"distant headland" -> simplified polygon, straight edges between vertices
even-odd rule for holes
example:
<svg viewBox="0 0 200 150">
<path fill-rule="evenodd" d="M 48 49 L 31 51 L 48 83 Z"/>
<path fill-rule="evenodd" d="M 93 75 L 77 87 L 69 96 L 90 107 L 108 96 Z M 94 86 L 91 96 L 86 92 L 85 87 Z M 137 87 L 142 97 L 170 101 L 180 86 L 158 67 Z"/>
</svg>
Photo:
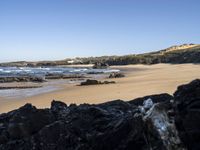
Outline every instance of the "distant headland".
<svg viewBox="0 0 200 150">
<path fill-rule="evenodd" d="M 68 58 L 63 60 L 51 61 L 40 61 L 36 62 L 22 61 L 14 62 L 0 63 L 0 66 L 7 66 L 28 67 L 49 66 L 75 65 L 82 64 L 94 64 L 98 62 L 104 63 L 110 65 L 119 65 L 140 64 L 147 64 L 170 63 L 174 64 L 185 63 L 200 63 L 200 44 L 181 44 L 183 45 L 178 45 L 172 46 L 168 48 L 160 50 L 147 53 L 139 54 L 134 54 L 119 56 L 114 56 L 116 55 L 110 56 L 90 57 L 82 57 L 72 58 L 74 59 Z"/>
</svg>

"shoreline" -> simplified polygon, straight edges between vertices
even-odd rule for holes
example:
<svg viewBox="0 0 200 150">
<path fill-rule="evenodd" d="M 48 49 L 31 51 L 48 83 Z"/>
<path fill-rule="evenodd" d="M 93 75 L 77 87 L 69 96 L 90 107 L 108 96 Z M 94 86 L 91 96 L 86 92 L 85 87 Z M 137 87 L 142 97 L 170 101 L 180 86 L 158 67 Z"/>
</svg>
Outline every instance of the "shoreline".
<svg viewBox="0 0 200 150">
<path fill-rule="evenodd" d="M 16 109 L 26 103 L 31 103 L 39 108 L 43 108 L 50 107 L 50 102 L 53 100 L 59 100 L 64 102 L 69 105 L 70 103 L 74 103 L 78 104 L 85 103 L 95 104 L 113 100 L 120 99 L 125 101 L 130 100 L 147 95 L 165 93 L 172 94 L 176 90 L 177 86 L 183 84 L 187 83 L 192 80 L 200 77 L 199 75 L 200 69 L 200 65 L 188 64 L 179 64 L 175 65 L 167 64 L 157 64 L 155 65 L 137 65 L 117 66 L 113 66 L 110 68 L 116 68 L 125 71 L 125 78 L 104 79 L 110 81 L 115 81 L 117 84 L 101 85 L 80 86 L 76 86 L 75 83 L 58 85 L 60 88 L 56 90 L 41 94 L 19 99 L 18 98 L 12 99 L 7 99 L 1 96 L 0 99 L 0 113 L 7 112 L 11 110 Z"/>
</svg>

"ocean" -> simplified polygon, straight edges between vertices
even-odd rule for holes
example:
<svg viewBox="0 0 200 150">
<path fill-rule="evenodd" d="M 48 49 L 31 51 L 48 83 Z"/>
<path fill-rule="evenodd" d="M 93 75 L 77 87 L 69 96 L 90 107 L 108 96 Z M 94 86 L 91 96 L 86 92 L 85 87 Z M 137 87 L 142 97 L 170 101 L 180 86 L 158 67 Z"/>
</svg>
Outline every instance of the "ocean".
<svg viewBox="0 0 200 150">
<path fill-rule="evenodd" d="M 13 76 L 22 76 L 26 75 L 39 76 L 44 76 L 48 74 L 91 74 L 106 73 L 117 72 L 120 70 L 110 69 L 100 69 L 84 68 L 80 67 L 82 68 L 63 67 L 0 67 L 0 77 Z"/>
</svg>

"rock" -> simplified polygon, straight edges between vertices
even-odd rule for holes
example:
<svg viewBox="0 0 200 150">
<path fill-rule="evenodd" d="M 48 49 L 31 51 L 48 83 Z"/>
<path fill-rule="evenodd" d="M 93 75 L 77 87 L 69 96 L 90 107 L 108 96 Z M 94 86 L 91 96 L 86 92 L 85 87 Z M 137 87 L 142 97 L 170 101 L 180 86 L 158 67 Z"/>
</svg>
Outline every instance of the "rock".
<svg viewBox="0 0 200 150">
<path fill-rule="evenodd" d="M 37 88 L 42 87 L 42 85 L 38 85 L 28 86 L 24 85 L 26 86 L 21 85 L 23 86 L 19 85 L 21 86 L 11 86 L 13 85 L 9 86 L 5 85 L 7 86 L 0 86 L 0 90 L 14 89 L 24 89 L 33 88 Z"/>
<path fill-rule="evenodd" d="M 106 63 L 96 62 L 93 67 L 93 69 L 106 69 L 110 66 Z"/>
<path fill-rule="evenodd" d="M 145 109 L 149 109 L 154 105 L 152 100 L 153 99 L 149 98 L 143 102 L 143 106 Z"/>
<path fill-rule="evenodd" d="M 84 82 L 81 82 L 80 85 L 96 85 L 100 83 L 100 82 L 96 80 L 92 80 L 88 79 Z"/>
<path fill-rule="evenodd" d="M 60 119 L 66 117 L 69 113 L 70 110 L 68 106 L 67 108 L 67 105 L 64 103 L 60 101 L 56 101 L 54 99 L 51 103 L 51 108 L 50 108 L 52 112 L 53 112 L 56 117 Z"/>
<path fill-rule="evenodd" d="M 141 150 L 182 150 L 189 149 L 196 150 L 200 148 L 199 143 L 200 136 L 199 132 L 200 126 L 199 122 L 200 118 L 199 110 L 200 92 L 200 80 L 196 80 L 186 85 L 180 86 L 174 95 L 174 97 L 168 94 L 152 95 L 126 102 L 119 100 L 112 101 L 100 104 L 79 104 L 81 105 L 72 104 L 68 106 L 64 103 L 59 101 L 52 101 L 50 109 L 38 109 L 30 104 L 28 104 L 18 109 L 0 115 L 0 150 L 35 150 L 54 150 L 58 149 L 65 150 L 121 150 L 130 150 L 134 149 Z"/>
<path fill-rule="evenodd" d="M 87 74 L 92 74 L 93 75 L 100 74 L 104 74 L 104 72 L 102 71 L 89 71 L 91 72 L 87 72 Z"/>
<path fill-rule="evenodd" d="M 42 127 L 55 121 L 53 114 L 47 109 L 40 110 L 30 104 L 27 104 L 17 110 L 12 111 L 7 114 L 4 114 L 0 115 L 0 121 L 2 125 L 0 125 L 4 128 L 0 128 L 0 140 L 0 144 L 5 143 L 5 141 L 10 140 L 10 141 L 19 139 L 28 138 L 39 131 Z"/>
<path fill-rule="evenodd" d="M 116 82 L 114 81 L 103 81 L 103 82 L 96 80 L 87 79 L 86 81 L 80 83 L 80 86 L 89 85 L 94 85 L 107 84 L 113 84 Z"/>
<path fill-rule="evenodd" d="M 0 77 L 0 83 L 15 82 L 45 82 L 46 81 L 43 77 L 33 76 L 18 76 L 14 77 Z"/>
<path fill-rule="evenodd" d="M 45 75 L 45 79 L 50 79 L 48 80 L 53 79 L 74 79 L 87 78 L 83 75 L 77 74 L 68 74 L 70 75 L 62 74 L 57 74 L 59 73 L 55 74 L 49 73 Z"/>
<path fill-rule="evenodd" d="M 168 102 L 173 99 L 173 96 L 170 95 L 166 93 L 162 93 L 164 94 L 159 94 L 146 96 L 141 98 L 137 98 L 133 100 L 129 101 L 129 103 L 137 106 L 141 105 L 139 106 L 143 105 L 144 101 L 148 99 L 151 99 L 153 103 L 166 102 Z"/>
<path fill-rule="evenodd" d="M 178 87 L 177 91 L 174 93 L 175 109 L 175 114 L 176 112 L 175 119 L 177 128 L 179 132 L 179 134 L 182 140 L 188 148 L 189 149 L 195 150 L 200 149 L 200 101 L 200 80 L 198 79 L 197 79 L 188 84 L 184 85 Z"/>
<path fill-rule="evenodd" d="M 148 99 L 144 105 L 144 107 L 147 108 L 145 105 L 146 103 L 148 106 L 148 109 L 150 110 L 147 110 L 143 118 L 145 123 L 145 128 L 147 136 L 146 135 L 149 144 L 150 142 L 151 144 L 149 149 L 153 149 L 172 150 L 183 150 L 185 149 L 178 135 L 174 122 L 171 122 L 169 116 L 168 118 L 166 107 L 161 103 L 153 104 L 153 102 Z"/>
<path fill-rule="evenodd" d="M 113 81 L 105 81 L 101 82 L 101 84 L 115 84 L 117 82 Z"/>
<path fill-rule="evenodd" d="M 117 72 L 114 72 L 110 74 L 109 77 L 110 78 L 120 78 L 125 77 L 125 75 L 121 73 Z"/>
</svg>

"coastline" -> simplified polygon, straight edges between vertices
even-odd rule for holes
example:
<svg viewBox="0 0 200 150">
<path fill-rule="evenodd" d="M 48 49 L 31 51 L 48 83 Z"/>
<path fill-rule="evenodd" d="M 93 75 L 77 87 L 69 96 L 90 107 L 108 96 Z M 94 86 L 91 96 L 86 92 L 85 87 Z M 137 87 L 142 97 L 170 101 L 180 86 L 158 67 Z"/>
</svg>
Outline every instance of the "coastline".
<svg viewBox="0 0 200 150">
<path fill-rule="evenodd" d="M 110 79 L 104 79 L 110 81 L 115 81 L 117 84 L 84 86 L 85 87 L 77 86 L 76 87 L 76 83 L 59 85 L 59 89 L 45 93 L 32 96 L 24 98 L 20 98 L 8 99 L 4 97 L 0 96 L 0 113 L 7 112 L 11 110 L 16 109 L 26 103 L 31 103 L 39 108 L 44 108 L 49 107 L 52 100 L 61 100 L 67 104 L 74 103 L 78 104 L 83 103 L 87 103 L 94 104 L 119 99 L 125 100 L 125 101 L 140 97 L 147 95 L 154 94 L 167 93 L 172 94 L 176 89 L 178 85 L 184 84 L 194 79 L 199 78 L 200 65 L 188 64 L 179 64 L 175 65 L 169 64 L 157 64 L 155 65 L 138 65 L 116 66 L 110 67 L 114 69 L 119 69 L 125 72 L 126 77 L 122 78 Z"/>
</svg>

